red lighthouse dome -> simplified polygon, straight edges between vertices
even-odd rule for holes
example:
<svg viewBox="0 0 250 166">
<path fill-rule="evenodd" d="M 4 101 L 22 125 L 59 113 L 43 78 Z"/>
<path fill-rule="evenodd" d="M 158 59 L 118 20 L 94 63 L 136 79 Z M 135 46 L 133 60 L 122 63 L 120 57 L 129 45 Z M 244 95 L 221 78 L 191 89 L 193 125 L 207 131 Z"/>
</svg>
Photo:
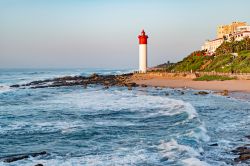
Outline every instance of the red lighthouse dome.
<svg viewBox="0 0 250 166">
<path fill-rule="evenodd" d="M 147 40 L 148 36 L 146 35 L 145 34 L 144 30 L 142 30 L 141 35 L 138 36 L 139 40 L 139 44 L 147 44 Z"/>
</svg>

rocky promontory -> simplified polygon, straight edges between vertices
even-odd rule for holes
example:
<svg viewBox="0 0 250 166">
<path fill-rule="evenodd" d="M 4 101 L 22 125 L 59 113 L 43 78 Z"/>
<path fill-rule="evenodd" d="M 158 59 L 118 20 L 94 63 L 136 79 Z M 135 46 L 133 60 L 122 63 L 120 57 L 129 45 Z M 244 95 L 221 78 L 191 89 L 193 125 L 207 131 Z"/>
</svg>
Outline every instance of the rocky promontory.
<svg viewBox="0 0 250 166">
<path fill-rule="evenodd" d="M 133 76 L 133 73 L 124 74 L 118 75 L 100 75 L 93 73 L 95 74 L 93 74 L 89 76 L 70 76 L 60 77 L 52 79 L 41 80 L 37 81 L 33 81 L 29 83 L 25 84 L 18 84 L 12 85 L 9 87 L 16 88 L 23 88 L 27 87 L 35 89 L 38 88 L 61 87 L 64 86 L 82 86 L 86 88 L 87 86 L 92 84 L 105 86 L 105 88 L 107 88 L 111 86 L 123 86 L 128 87 L 128 89 L 138 86 L 137 84 L 131 81 L 131 77 Z"/>
</svg>

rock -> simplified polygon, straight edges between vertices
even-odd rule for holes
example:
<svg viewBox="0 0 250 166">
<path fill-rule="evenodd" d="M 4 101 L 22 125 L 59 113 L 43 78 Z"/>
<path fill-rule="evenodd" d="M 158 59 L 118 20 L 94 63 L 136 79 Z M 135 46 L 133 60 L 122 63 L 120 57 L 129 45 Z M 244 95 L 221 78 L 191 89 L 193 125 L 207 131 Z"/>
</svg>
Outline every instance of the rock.
<svg viewBox="0 0 250 166">
<path fill-rule="evenodd" d="M 100 76 L 99 75 L 95 73 L 94 73 L 88 77 L 92 78 Z"/>
<path fill-rule="evenodd" d="M 243 154 L 241 155 L 240 155 L 238 159 L 241 161 L 244 161 L 250 159 L 250 154 Z"/>
<path fill-rule="evenodd" d="M 214 144 L 210 144 L 209 146 L 218 146 L 218 143 L 212 143 Z"/>
<path fill-rule="evenodd" d="M 169 96 L 169 93 L 165 93 L 165 96 Z"/>
<path fill-rule="evenodd" d="M 47 154 L 47 153 L 46 151 L 42 151 L 42 152 L 35 153 L 23 154 L 13 155 L 5 157 L 4 157 L 3 161 L 9 163 L 20 160 L 26 159 L 30 157 L 36 157 L 38 156 Z"/>
<path fill-rule="evenodd" d="M 37 164 L 34 166 L 43 166 L 43 164 Z"/>
<path fill-rule="evenodd" d="M 20 87 L 21 86 L 17 84 L 9 86 L 15 88 Z"/>
<path fill-rule="evenodd" d="M 104 89 L 109 89 L 109 86 L 105 86 Z"/>
<path fill-rule="evenodd" d="M 141 87 L 147 87 L 147 85 L 143 84 L 141 84 Z"/>
<path fill-rule="evenodd" d="M 222 96 L 228 96 L 229 95 L 229 91 L 227 90 L 225 90 L 220 92 L 216 92 L 214 93 Z"/>
<path fill-rule="evenodd" d="M 182 95 L 186 94 L 182 91 L 181 94 Z"/>
<path fill-rule="evenodd" d="M 128 87 L 128 90 L 132 90 L 132 87 Z"/>
<path fill-rule="evenodd" d="M 9 163 L 20 160 L 26 159 L 30 156 L 26 155 L 21 155 L 23 156 L 17 156 L 4 159 L 3 161 Z"/>
<path fill-rule="evenodd" d="M 125 84 L 129 87 L 137 87 L 138 85 L 136 83 L 132 82 Z"/>
<path fill-rule="evenodd" d="M 240 147 L 235 148 L 237 149 L 232 150 L 233 153 L 237 155 L 239 155 L 239 157 L 235 158 L 234 161 L 238 162 L 248 160 L 250 159 L 250 149 L 248 147 L 244 146 Z"/>
<path fill-rule="evenodd" d="M 210 94 L 208 92 L 204 91 L 200 91 L 194 94 L 197 95 L 205 95 Z"/>
<path fill-rule="evenodd" d="M 105 86 L 106 85 L 109 85 L 110 83 L 110 81 L 104 81 Z"/>
<path fill-rule="evenodd" d="M 250 135 L 248 135 L 244 137 L 246 137 L 246 138 L 250 139 Z"/>
<path fill-rule="evenodd" d="M 231 151 L 236 154 L 239 154 L 248 148 L 244 146 L 242 147 L 238 147 L 235 149 Z"/>
<path fill-rule="evenodd" d="M 32 85 L 41 84 L 45 82 L 41 80 L 37 80 L 39 81 L 33 81 L 29 83 Z"/>
<path fill-rule="evenodd" d="M 224 90 L 222 93 L 223 96 L 228 96 L 229 93 L 228 90 Z"/>
<path fill-rule="evenodd" d="M 133 73 L 118 75 L 99 75 L 95 73 L 94 73 L 88 77 L 78 76 L 73 76 L 75 77 L 70 76 L 60 77 L 52 79 L 43 80 L 35 81 L 26 84 L 16 85 L 11 85 L 11 87 L 21 87 L 19 88 L 27 87 L 35 89 L 38 88 L 58 87 L 65 86 L 72 86 L 83 85 L 84 88 L 87 88 L 87 84 L 97 84 L 106 86 L 110 87 L 111 86 L 120 86 L 135 87 L 139 86 L 135 83 L 133 82 L 128 82 L 133 75 Z"/>
<path fill-rule="evenodd" d="M 250 154 L 250 149 L 246 149 L 244 150 L 238 154 L 242 155 L 245 154 Z"/>
<path fill-rule="evenodd" d="M 170 160 L 166 157 L 164 157 L 159 160 L 162 162 Z"/>
</svg>

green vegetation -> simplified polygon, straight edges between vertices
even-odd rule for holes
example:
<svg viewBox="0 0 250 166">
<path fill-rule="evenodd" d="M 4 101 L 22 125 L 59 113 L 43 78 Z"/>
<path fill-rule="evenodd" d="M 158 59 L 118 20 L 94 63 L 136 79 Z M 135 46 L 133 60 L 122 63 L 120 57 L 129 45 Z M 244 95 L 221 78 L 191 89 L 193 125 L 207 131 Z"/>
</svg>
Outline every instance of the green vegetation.
<svg viewBox="0 0 250 166">
<path fill-rule="evenodd" d="M 181 61 L 175 64 L 165 68 L 166 71 L 179 72 L 184 72 L 188 71 L 188 72 L 192 71 L 194 72 L 198 71 L 205 72 L 209 72 L 213 71 L 216 72 L 245 73 L 250 73 L 250 51 L 248 50 L 244 50 L 246 51 L 242 51 L 238 52 L 238 56 L 237 56 L 230 54 L 225 54 L 214 56 L 199 56 L 195 55 L 198 53 L 202 53 L 202 51 L 196 51 Z"/>
<path fill-rule="evenodd" d="M 229 54 L 233 52 L 238 52 L 246 50 L 250 50 L 250 38 L 248 37 L 247 37 L 240 41 L 234 41 L 236 40 L 232 37 L 230 40 L 230 42 L 226 41 L 219 46 L 216 50 L 215 56 L 216 55 L 218 55 Z"/>
<path fill-rule="evenodd" d="M 173 72 L 179 71 L 177 72 L 193 71 L 200 71 L 200 68 L 205 64 L 212 58 L 208 56 L 204 56 L 202 55 L 206 52 L 204 51 L 195 51 L 181 61 L 177 63 L 166 69 L 166 70 L 171 71 L 175 71 Z"/>
<path fill-rule="evenodd" d="M 178 63 L 164 66 L 160 71 L 177 72 L 190 72 L 190 71 L 194 72 L 198 71 L 203 72 L 216 72 L 239 73 L 250 73 L 250 38 L 246 38 L 240 41 L 235 41 L 232 37 L 231 42 L 229 42 L 225 41 L 221 46 L 216 49 L 216 53 L 212 56 L 204 56 L 205 52 L 204 50 L 202 51 L 195 51 Z"/>
<path fill-rule="evenodd" d="M 235 78 L 225 76 L 213 75 L 205 75 L 194 79 L 196 81 L 211 81 L 216 80 L 221 81 L 230 80 L 237 79 Z"/>
</svg>

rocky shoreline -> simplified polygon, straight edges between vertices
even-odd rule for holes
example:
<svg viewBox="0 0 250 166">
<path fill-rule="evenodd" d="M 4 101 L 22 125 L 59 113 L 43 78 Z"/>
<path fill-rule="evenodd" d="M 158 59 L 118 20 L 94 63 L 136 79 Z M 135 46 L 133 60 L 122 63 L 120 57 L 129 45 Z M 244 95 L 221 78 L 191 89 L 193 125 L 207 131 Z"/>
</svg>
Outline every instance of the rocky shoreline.
<svg viewBox="0 0 250 166">
<path fill-rule="evenodd" d="M 70 76 L 60 77 L 52 79 L 41 80 L 37 81 L 33 81 L 29 83 L 25 84 L 18 84 L 12 85 L 9 87 L 14 88 L 23 88 L 28 87 L 33 89 L 42 88 L 56 87 L 69 86 L 83 86 L 85 89 L 89 85 L 93 84 L 98 85 L 102 85 L 106 88 L 108 88 L 112 86 L 121 86 L 128 87 L 129 90 L 130 88 L 140 86 L 135 83 L 131 82 L 131 78 L 133 75 L 133 73 L 124 74 L 118 75 L 99 75 L 95 73 L 87 77 L 83 76 Z"/>
</svg>

